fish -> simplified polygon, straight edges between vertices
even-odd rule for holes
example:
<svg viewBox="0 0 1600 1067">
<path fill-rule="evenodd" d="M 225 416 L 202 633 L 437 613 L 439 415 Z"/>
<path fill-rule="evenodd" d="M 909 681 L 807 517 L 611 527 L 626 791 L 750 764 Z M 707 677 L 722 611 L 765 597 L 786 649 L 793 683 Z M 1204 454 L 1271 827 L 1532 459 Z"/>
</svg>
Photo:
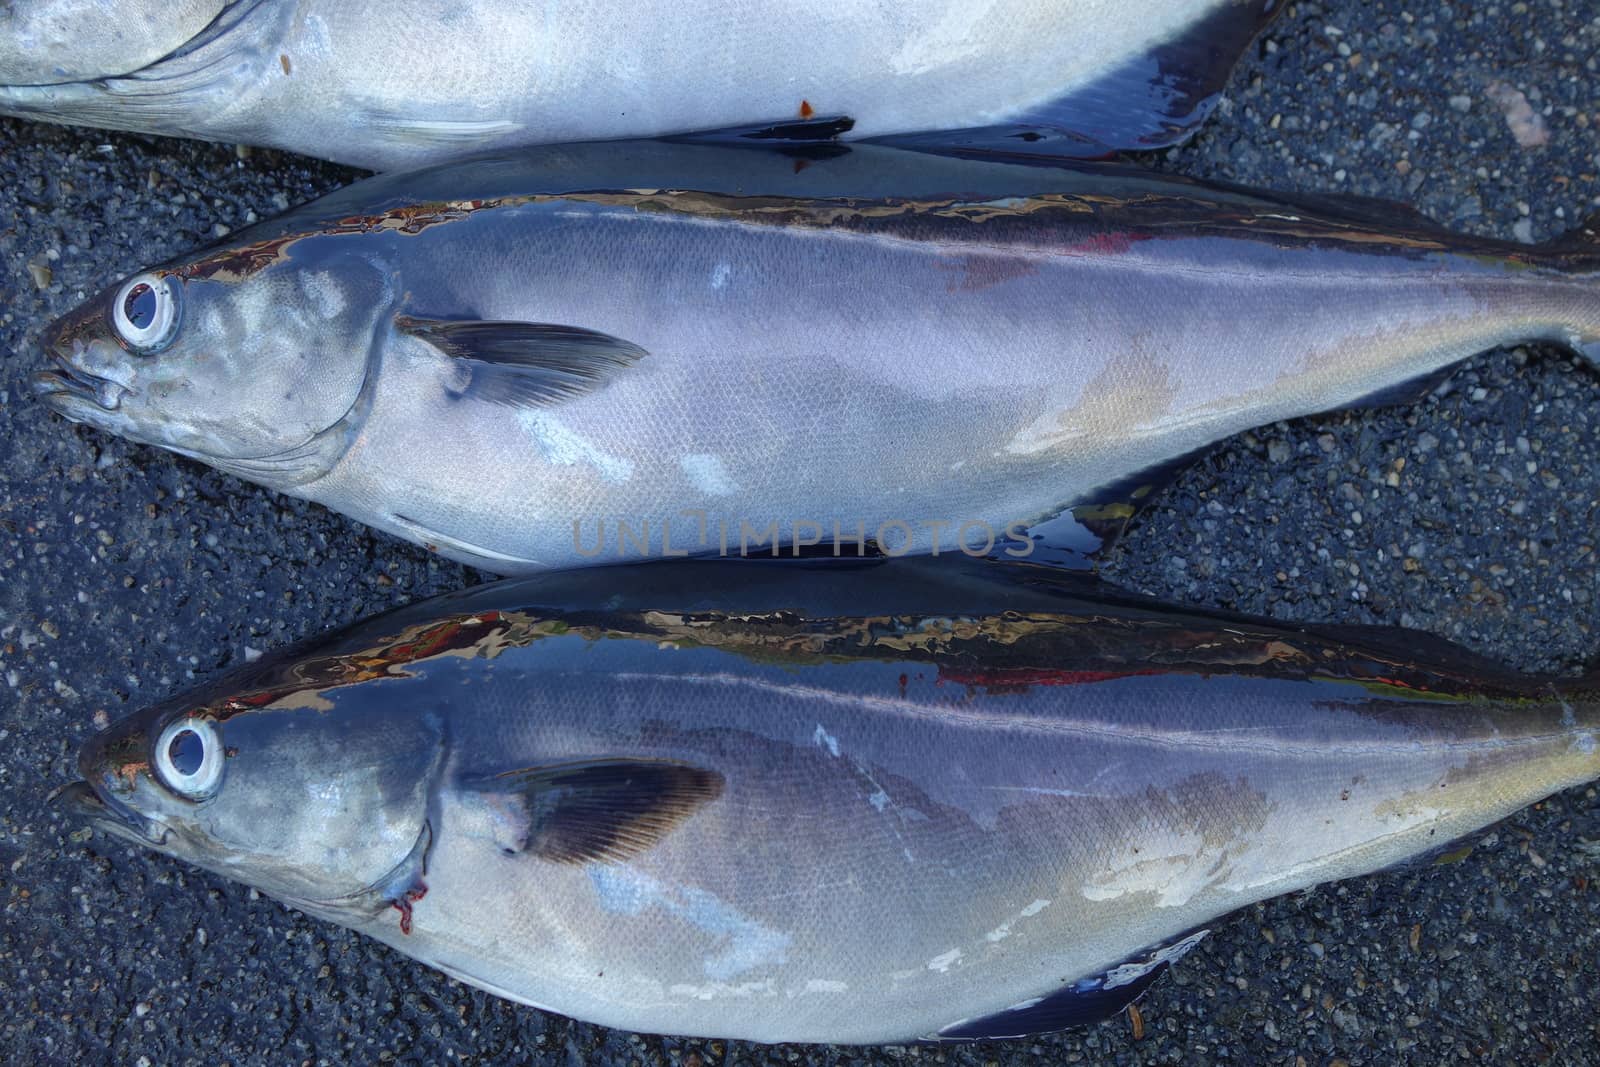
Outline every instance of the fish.
<svg viewBox="0 0 1600 1067">
<path fill-rule="evenodd" d="M 1457 362 L 1495 345 L 1544 340 L 1600 357 L 1600 223 L 1538 247 L 1453 234 L 1396 205 L 1248 191 L 1118 165 L 1033 156 L 979 140 L 909 147 L 841 143 L 823 135 L 594 143 L 540 149 L 356 183 L 209 248 L 127 276 L 41 333 L 50 366 L 32 377 L 32 390 L 66 418 L 179 453 L 496 574 L 518 574 L 677 556 L 967 554 L 1082 562 L 1104 552 L 1140 504 L 1190 457 L 1223 438 L 1273 421 L 1423 393 Z"/>
<path fill-rule="evenodd" d="M 353 928 L 470 985 L 540 1009 L 627 1030 L 773 1042 L 910 1043 L 1020 1037 L 1087 1023 L 1121 1012 L 1232 911 L 1263 899 L 1437 855 L 1444 846 L 1554 792 L 1600 776 L 1596 679 L 1520 675 L 1438 638 L 1394 628 L 1298 625 L 1166 605 L 1042 564 L 917 557 L 836 567 L 696 560 L 508 579 L 422 602 L 281 651 L 121 721 L 86 741 L 60 803 L 110 835 L 247 884 L 310 915 Z"/>
<path fill-rule="evenodd" d="M 1183 140 L 1213 109 L 1235 60 L 1281 7 L 1272 0 L 1143 0 L 1131 5 L 1092 0 L 1054 0 L 1002 5 L 954 0 L 914 0 L 887 6 L 784 2 L 677 4 L 645 2 L 620 19 L 604 5 L 530 5 L 505 0 L 449 5 L 412 0 L 177 0 L 14 0 L 0 8 L 0 115 L 283 149 L 374 170 L 404 169 L 526 144 L 641 137 L 808 117 L 819 110 L 856 116 L 862 135 L 1001 126 L 1065 128 L 1104 150 L 1157 148 Z"/>
</svg>

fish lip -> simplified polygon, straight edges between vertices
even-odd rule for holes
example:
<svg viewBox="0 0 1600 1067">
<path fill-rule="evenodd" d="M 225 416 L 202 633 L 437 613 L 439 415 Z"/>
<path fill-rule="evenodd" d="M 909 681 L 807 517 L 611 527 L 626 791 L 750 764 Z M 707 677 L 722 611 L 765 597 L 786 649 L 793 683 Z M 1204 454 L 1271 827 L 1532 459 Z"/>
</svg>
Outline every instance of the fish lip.
<svg viewBox="0 0 1600 1067">
<path fill-rule="evenodd" d="M 168 834 L 167 829 L 139 814 L 102 790 L 85 781 L 74 781 L 62 789 L 53 802 L 71 815 L 86 819 L 93 826 L 135 843 L 159 847 L 165 845 Z"/>
<path fill-rule="evenodd" d="M 129 390 L 119 383 L 92 373 L 77 365 L 57 347 L 49 346 L 45 350 L 54 365 L 49 369 L 35 372 L 29 379 L 33 393 L 58 410 L 73 400 L 92 404 L 104 411 L 114 412 L 119 409 L 123 397 Z"/>
</svg>

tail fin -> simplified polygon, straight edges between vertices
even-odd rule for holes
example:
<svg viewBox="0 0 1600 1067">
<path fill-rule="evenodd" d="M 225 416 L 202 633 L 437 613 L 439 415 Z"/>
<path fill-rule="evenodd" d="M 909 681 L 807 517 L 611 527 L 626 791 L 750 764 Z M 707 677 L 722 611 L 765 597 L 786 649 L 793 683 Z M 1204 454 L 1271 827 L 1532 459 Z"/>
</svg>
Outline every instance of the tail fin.
<svg viewBox="0 0 1600 1067">
<path fill-rule="evenodd" d="M 1584 319 L 1574 324 L 1568 341 L 1574 349 L 1593 363 L 1600 367 L 1600 212 L 1590 215 L 1572 230 L 1541 246 L 1540 250 L 1551 265 L 1565 272 L 1591 280 L 1595 286 L 1593 307 Z"/>
</svg>

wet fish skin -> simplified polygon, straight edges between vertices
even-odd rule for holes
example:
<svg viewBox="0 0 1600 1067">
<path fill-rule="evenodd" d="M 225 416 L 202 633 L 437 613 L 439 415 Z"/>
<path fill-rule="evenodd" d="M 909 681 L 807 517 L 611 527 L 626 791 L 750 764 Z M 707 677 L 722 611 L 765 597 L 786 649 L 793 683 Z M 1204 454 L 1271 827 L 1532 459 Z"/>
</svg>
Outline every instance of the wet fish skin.
<svg viewBox="0 0 1600 1067">
<path fill-rule="evenodd" d="M 175 340 L 159 353 L 130 352 L 110 323 L 116 286 L 44 332 L 56 368 L 35 377 L 35 389 L 68 418 L 180 452 L 496 573 L 522 573 L 638 558 L 688 552 L 758 550 L 767 529 L 790 541 L 883 535 L 893 549 L 956 551 L 962 523 L 983 522 L 994 535 L 1104 497 L 1114 485 L 1250 427 L 1350 404 L 1502 343 L 1543 339 L 1600 351 L 1600 277 L 1589 239 L 1533 248 L 1453 235 L 1390 207 L 1387 226 L 1272 194 L 1249 193 L 1117 167 L 1019 165 L 859 145 L 808 155 L 705 144 L 641 142 L 565 146 L 360 183 L 153 272 L 177 296 Z M 463 320 L 517 324 L 533 350 L 562 328 L 560 358 L 593 373 L 539 397 L 487 390 L 479 379 L 557 388 L 522 363 L 466 360 L 438 330 Z"/>
<path fill-rule="evenodd" d="M 116 77 L 132 73 L 172 53 L 207 29 L 226 5 L 225 0 L 175 0 L 159 5 L 159 17 L 146 17 L 149 12 L 136 9 L 157 7 L 108 0 L 10 0 L 0 10 L 0 84 L 51 85 Z"/>
<path fill-rule="evenodd" d="M 534 143 L 649 136 L 787 119 L 813 108 L 856 116 L 863 135 L 990 125 L 1053 116 L 1062 98 L 1090 89 L 1088 99 L 1066 110 L 1093 133 L 1117 141 L 1119 104 L 1125 99 L 1140 140 L 1168 143 L 1209 107 L 1228 65 L 1274 8 L 1261 0 L 1148 0 L 1132 5 L 1093 0 L 1037 0 L 994 7 L 955 0 L 911 0 L 886 7 L 799 2 L 680 5 L 645 1 L 620 20 L 605 5 L 532 5 L 502 1 L 449 5 L 411 0 L 380 4 L 347 0 L 264 0 L 107 3 L 103 0 L 15 0 L 0 11 L 0 114 L 282 148 L 373 169 L 412 167 L 488 150 Z M 1195 94 L 1170 114 L 1170 98 Z M 1100 84 L 1119 71 L 1128 84 Z"/>
<path fill-rule="evenodd" d="M 463 980 L 526 1003 L 615 1027 L 769 1041 L 898 1042 L 936 1037 L 1053 992 L 1256 900 L 1381 868 L 1427 851 L 1600 772 L 1592 683 L 1516 675 L 1424 634 L 1350 628 L 1325 631 L 1167 607 L 1080 585 L 1040 567 L 915 559 L 856 570 L 693 562 L 543 576 L 440 597 L 287 651 L 116 725 L 84 746 L 72 802 L 106 828 L 365 932 Z M 695 790 L 662 789 L 678 806 L 638 833 L 640 846 L 550 859 L 540 841 L 595 841 L 585 817 L 566 825 L 558 795 L 518 809 L 514 790 L 536 773 L 550 781 L 607 761 L 628 762 L 646 777 L 697 775 Z M 214 795 L 198 804 L 177 798 L 155 779 L 151 739 L 194 715 L 213 723 L 229 753 Z M 288 829 L 260 825 L 270 804 Z"/>
</svg>

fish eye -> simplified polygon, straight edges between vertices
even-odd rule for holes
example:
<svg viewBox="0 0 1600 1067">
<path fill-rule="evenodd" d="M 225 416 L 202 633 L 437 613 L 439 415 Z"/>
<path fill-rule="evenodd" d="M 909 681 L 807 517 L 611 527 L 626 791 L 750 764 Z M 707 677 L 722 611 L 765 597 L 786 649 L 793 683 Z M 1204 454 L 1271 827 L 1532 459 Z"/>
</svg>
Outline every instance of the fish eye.
<svg viewBox="0 0 1600 1067">
<path fill-rule="evenodd" d="M 191 800 L 205 799 L 214 792 L 221 779 L 223 767 L 223 747 L 216 725 L 208 719 L 191 717 L 177 719 L 167 725 L 156 742 L 153 763 L 160 780 L 166 787 Z"/>
<path fill-rule="evenodd" d="M 166 347 L 175 335 L 178 322 L 177 290 L 163 277 L 147 273 L 135 277 L 125 283 L 112 301 L 111 315 L 114 328 L 119 337 L 128 347 L 145 354 L 152 354 Z"/>
</svg>

